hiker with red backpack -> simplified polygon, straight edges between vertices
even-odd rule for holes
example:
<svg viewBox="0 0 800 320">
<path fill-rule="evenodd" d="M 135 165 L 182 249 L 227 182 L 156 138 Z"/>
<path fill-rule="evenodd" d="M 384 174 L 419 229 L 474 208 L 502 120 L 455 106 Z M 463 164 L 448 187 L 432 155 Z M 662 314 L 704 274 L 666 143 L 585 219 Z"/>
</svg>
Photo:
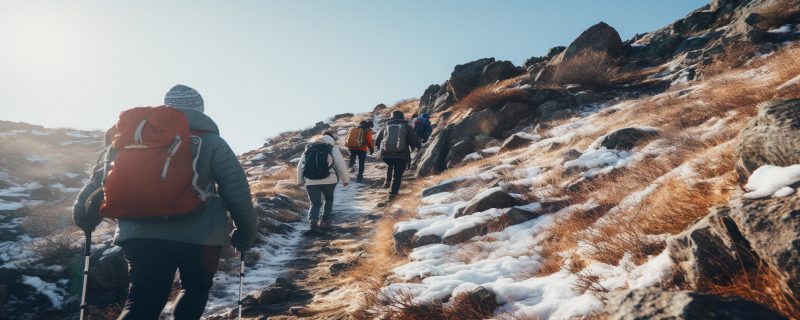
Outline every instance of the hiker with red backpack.
<svg viewBox="0 0 800 320">
<path fill-rule="evenodd" d="M 372 134 L 372 126 L 370 121 L 361 121 L 357 127 L 348 130 L 345 140 L 345 145 L 348 149 L 350 153 L 350 159 L 349 164 L 350 172 L 353 172 L 355 162 L 358 157 L 359 169 L 356 182 L 361 183 L 363 179 L 364 167 L 368 149 L 371 156 L 374 152 L 374 144 Z"/>
<path fill-rule="evenodd" d="M 423 113 L 421 116 L 417 117 L 412 120 L 412 125 L 416 134 L 421 138 L 422 143 L 426 143 L 431 134 L 433 130 L 432 126 L 429 119 L 429 115 L 427 113 Z"/>
<path fill-rule="evenodd" d="M 397 110 L 392 113 L 392 118 L 388 119 L 384 127 L 379 133 L 375 141 L 382 151 L 381 158 L 387 165 L 387 176 L 382 188 L 387 188 L 391 187 L 390 198 L 398 195 L 399 190 L 403 173 L 411 160 L 411 152 L 412 150 L 421 148 L 421 143 L 419 138 L 404 116 L 402 111 Z"/>
<path fill-rule="evenodd" d="M 129 291 L 126 303 L 118 319 L 157 319 L 168 301 L 176 271 L 180 271 L 181 292 L 176 299 L 172 314 L 172 319 L 199 319 L 204 311 L 223 245 L 232 245 L 241 253 L 251 248 L 257 235 L 258 223 L 252 206 L 250 190 L 245 174 L 235 154 L 219 134 L 219 129 L 212 119 L 205 115 L 203 98 L 196 90 L 183 85 L 176 85 L 165 94 L 164 106 L 132 108 L 122 112 L 117 123 L 106 134 L 104 144 L 106 148 L 94 169 L 91 179 L 80 193 L 74 205 L 73 218 L 76 225 L 86 232 L 88 238 L 105 217 L 119 220 L 115 243 L 122 248 L 129 267 Z M 235 228 L 231 235 L 226 212 L 230 212 Z"/>
<path fill-rule="evenodd" d="M 350 180 L 348 171 L 341 152 L 335 145 L 335 141 L 330 135 L 321 135 L 316 142 L 308 145 L 298 164 L 297 171 L 297 182 L 300 187 L 305 186 L 312 205 L 308 213 L 309 228 L 312 233 L 323 233 L 322 229 L 330 228 L 330 223 L 335 188 L 340 180 L 344 188 L 348 186 Z M 324 209 L 320 217 L 320 211 L 324 197 Z"/>
</svg>

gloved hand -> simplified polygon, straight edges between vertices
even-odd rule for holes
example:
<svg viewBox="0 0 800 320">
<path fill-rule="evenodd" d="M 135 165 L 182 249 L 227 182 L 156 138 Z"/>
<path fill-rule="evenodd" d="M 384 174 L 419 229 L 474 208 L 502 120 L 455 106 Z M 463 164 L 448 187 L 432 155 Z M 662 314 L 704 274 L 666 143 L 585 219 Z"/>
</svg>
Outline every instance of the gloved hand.
<svg viewBox="0 0 800 320">
<path fill-rule="evenodd" d="M 73 215 L 73 219 L 75 224 L 83 231 L 88 233 L 94 231 L 97 226 L 103 221 L 103 217 L 97 216 L 91 217 L 93 216 L 83 215 Z"/>
<path fill-rule="evenodd" d="M 244 238 L 242 234 L 239 230 L 235 230 L 231 237 L 231 244 L 235 248 L 237 252 L 244 252 L 252 248 L 253 243 L 254 239 L 250 240 L 249 242 Z"/>
</svg>

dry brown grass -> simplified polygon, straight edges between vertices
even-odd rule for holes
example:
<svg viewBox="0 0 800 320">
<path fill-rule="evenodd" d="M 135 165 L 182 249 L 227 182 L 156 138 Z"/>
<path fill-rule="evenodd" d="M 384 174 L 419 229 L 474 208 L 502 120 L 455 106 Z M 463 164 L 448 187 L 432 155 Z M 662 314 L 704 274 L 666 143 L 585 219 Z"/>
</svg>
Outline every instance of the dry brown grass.
<svg viewBox="0 0 800 320">
<path fill-rule="evenodd" d="M 797 1 L 786 0 L 782 1 L 774 1 L 760 9 L 758 13 L 762 16 L 762 20 L 756 25 L 763 29 L 774 27 L 779 27 L 790 22 L 794 19 L 800 17 L 800 5 Z"/>
<path fill-rule="evenodd" d="M 469 110 L 475 112 L 488 109 L 498 109 L 502 107 L 508 102 L 523 102 L 528 98 L 530 94 L 527 90 L 515 88 L 505 88 L 512 83 L 516 83 L 515 79 L 510 79 L 498 83 L 481 87 L 475 89 L 449 109 L 450 111 Z"/>
<path fill-rule="evenodd" d="M 552 75 L 548 80 L 551 83 L 560 86 L 564 86 L 572 84 L 578 85 L 583 89 L 600 89 L 608 87 L 619 75 L 619 62 L 605 53 L 588 50 L 585 50 L 558 65 Z"/>
<path fill-rule="evenodd" d="M 711 284 L 711 288 L 703 293 L 711 293 L 737 296 L 762 304 L 778 312 L 791 319 L 800 319 L 800 302 L 797 297 L 783 293 L 781 286 L 781 279 L 775 275 L 766 265 L 762 264 L 753 270 L 740 271 L 730 277 L 732 283 L 724 285 Z"/>
<path fill-rule="evenodd" d="M 80 248 L 73 248 L 72 244 L 74 240 L 70 233 L 66 232 L 60 234 L 44 237 L 41 242 L 36 243 L 33 245 L 33 249 L 37 254 L 41 261 L 45 266 L 56 265 L 67 265 L 69 261 L 79 254 Z"/>
</svg>

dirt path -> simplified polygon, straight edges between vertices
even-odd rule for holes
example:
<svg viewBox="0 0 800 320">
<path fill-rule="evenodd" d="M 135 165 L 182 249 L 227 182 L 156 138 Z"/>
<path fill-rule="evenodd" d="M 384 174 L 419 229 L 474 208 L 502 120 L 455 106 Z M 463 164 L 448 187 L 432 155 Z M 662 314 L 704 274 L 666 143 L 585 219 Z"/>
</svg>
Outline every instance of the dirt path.
<svg viewBox="0 0 800 320">
<path fill-rule="evenodd" d="M 320 319 L 348 319 L 346 309 L 349 305 L 346 292 L 338 287 L 342 279 L 336 277 L 342 272 L 355 265 L 364 252 L 363 243 L 367 241 L 375 221 L 380 220 L 381 216 L 375 213 L 378 204 L 387 202 L 389 190 L 380 188 L 385 178 L 386 166 L 382 161 L 368 156 L 363 183 L 355 183 L 355 174 L 351 173 L 351 183 L 347 187 L 337 186 L 332 216 L 332 227 L 323 235 L 302 235 L 295 256 L 284 266 L 289 270 L 281 276 L 286 280 L 275 292 L 286 292 L 288 288 L 292 292 L 287 299 L 270 304 L 245 308 L 244 316 L 255 319 L 295 319 L 301 317 Z M 407 170 L 404 182 L 409 181 L 410 174 Z M 275 282 L 283 282 L 281 278 Z"/>
</svg>

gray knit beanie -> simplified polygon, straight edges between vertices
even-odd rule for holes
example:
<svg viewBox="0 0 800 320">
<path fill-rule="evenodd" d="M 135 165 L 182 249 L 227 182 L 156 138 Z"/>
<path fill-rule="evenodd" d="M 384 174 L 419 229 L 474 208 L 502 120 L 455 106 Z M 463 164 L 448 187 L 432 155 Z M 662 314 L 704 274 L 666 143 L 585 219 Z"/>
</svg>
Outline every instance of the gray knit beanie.
<svg viewBox="0 0 800 320">
<path fill-rule="evenodd" d="M 180 109 L 193 110 L 204 112 L 204 102 L 202 96 L 194 89 L 184 85 L 179 84 L 172 87 L 164 96 L 164 104 Z"/>
</svg>

